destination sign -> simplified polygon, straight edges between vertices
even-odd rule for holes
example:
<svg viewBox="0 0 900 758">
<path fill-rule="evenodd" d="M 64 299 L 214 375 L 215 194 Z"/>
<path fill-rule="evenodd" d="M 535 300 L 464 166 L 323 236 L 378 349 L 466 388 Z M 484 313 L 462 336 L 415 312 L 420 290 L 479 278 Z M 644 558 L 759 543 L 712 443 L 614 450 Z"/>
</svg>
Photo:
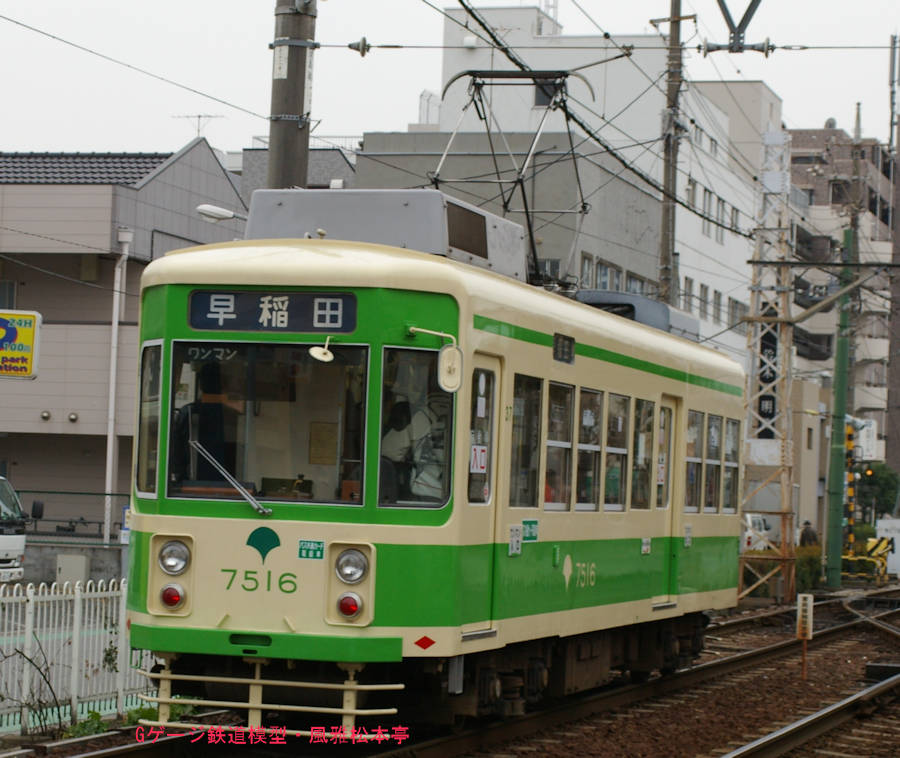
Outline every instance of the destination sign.
<svg viewBox="0 0 900 758">
<path fill-rule="evenodd" d="M 192 328 L 207 330 L 236 331 L 349 333 L 355 330 L 357 318 L 356 298 L 353 294 L 341 293 L 312 293 L 196 291 L 191 293 L 189 307 L 189 322 Z"/>
</svg>

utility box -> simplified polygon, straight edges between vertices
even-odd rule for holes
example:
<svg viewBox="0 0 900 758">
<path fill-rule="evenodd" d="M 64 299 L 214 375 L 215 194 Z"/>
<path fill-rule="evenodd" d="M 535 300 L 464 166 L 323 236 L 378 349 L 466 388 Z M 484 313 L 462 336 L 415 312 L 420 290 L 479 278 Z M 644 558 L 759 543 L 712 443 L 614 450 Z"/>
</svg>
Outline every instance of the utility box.
<svg viewBox="0 0 900 758">
<path fill-rule="evenodd" d="M 68 582 L 73 585 L 79 581 L 85 586 L 89 578 L 90 565 L 88 556 L 76 554 L 59 554 L 56 559 L 56 582 L 61 585 L 66 582 Z"/>
</svg>

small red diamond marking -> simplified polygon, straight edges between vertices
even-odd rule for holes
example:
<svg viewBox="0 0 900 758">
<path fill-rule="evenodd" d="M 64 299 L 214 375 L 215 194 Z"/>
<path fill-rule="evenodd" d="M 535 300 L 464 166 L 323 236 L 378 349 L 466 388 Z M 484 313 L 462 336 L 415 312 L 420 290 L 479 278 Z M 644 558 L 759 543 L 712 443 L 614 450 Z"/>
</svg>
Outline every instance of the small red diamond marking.
<svg viewBox="0 0 900 758">
<path fill-rule="evenodd" d="M 424 650 L 435 644 L 434 640 L 427 636 L 424 636 L 414 642 L 414 644 L 418 646 Z"/>
</svg>

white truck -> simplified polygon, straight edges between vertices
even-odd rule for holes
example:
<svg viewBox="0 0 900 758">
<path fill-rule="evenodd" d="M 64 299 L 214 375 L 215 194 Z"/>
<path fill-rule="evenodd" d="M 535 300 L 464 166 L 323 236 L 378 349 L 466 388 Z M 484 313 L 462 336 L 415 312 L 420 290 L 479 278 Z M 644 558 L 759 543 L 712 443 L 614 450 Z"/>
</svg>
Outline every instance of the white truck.
<svg viewBox="0 0 900 758">
<path fill-rule="evenodd" d="M 24 575 L 25 529 L 28 518 L 23 511 L 16 491 L 5 477 L 0 476 L 0 584 L 20 581 Z M 41 518 L 43 511 L 43 503 L 36 501 L 33 505 L 33 518 Z"/>
</svg>

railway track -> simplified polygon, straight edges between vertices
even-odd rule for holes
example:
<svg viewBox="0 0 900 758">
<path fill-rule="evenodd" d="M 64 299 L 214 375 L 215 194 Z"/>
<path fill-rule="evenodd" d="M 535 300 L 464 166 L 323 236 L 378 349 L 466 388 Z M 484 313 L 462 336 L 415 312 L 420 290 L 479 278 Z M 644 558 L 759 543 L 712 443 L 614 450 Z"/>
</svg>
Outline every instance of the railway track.
<svg viewBox="0 0 900 758">
<path fill-rule="evenodd" d="M 351 746 L 353 755 L 407 756 L 444 758 L 487 750 L 502 744 L 504 755 L 518 753 L 507 749 L 508 743 L 524 739 L 539 740 L 523 751 L 534 755 L 535 746 L 550 755 L 559 748 L 565 754 L 567 741 L 597 739 L 606 742 L 606 727 L 623 718 L 638 718 L 657 710 L 686 705 L 691 708 L 697 692 L 704 689 L 709 693 L 743 687 L 749 673 L 768 666 L 777 669 L 776 663 L 799 653 L 800 641 L 787 639 L 752 650 L 743 651 L 646 683 L 621 686 L 587 696 L 572 698 L 547 709 L 493 724 L 481 724 L 475 729 L 424 741 L 411 741 L 404 746 L 379 750 L 358 745 Z M 900 617 L 900 609 L 880 610 L 880 602 L 870 603 L 869 614 L 852 606 L 861 599 L 851 598 L 839 604 L 831 603 L 827 607 L 839 607 L 854 620 L 817 631 L 809 646 L 812 657 L 818 649 L 837 645 L 824 656 L 843 655 L 848 648 L 840 643 L 843 637 L 867 631 L 900 636 L 900 629 L 889 622 Z M 218 748 L 215 755 L 232 754 L 224 745 L 187 744 L 183 737 L 162 738 L 153 743 L 137 744 L 131 735 L 123 745 L 91 749 L 102 736 L 84 740 L 85 750 L 77 750 L 75 746 L 47 746 L 39 751 L 20 751 L 8 757 L 25 758 L 30 755 L 66 756 L 71 755 L 107 756 L 133 754 L 148 755 L 178 753 L 187 748 L 194 755 Z M 308 748 L 322 748 L 296 741 L 293 747 L 303 752 Z M 770 616 L 785 615 L 789 610 L 778 610 Z M 573 722 L 594 717 L 591 722 L 579 724 Z M 608 714 L 597 725 L 596 717 L 600 714 Z M 332 755 L 337 745 L 329 745 Z M 416 738 L 412 728 L 409 736 Z"/>
<path fill-rule="evenodd" d="M 900 673 L 798 721 L 771 733 L 727 754 L 724 758 L 775 758 L 786 755 L 792 758 L 803 758 L 808 755 L 864 755 L 870 758 L 896 756 L 898 733 L 897 724 L 900 720 Z M 835 735 L 836 730 L 862 715 L 866 717 L 851 728 Z"/>
<path fill-rule="evenodd" d="M 743 689 L 751 689 L 758 673 L 767 667 L 771 669 L 773 685 L 783 660 L 792 655 L 799 656 L 801 642 L 791 639 L 733 655 L 642 684 L 619 687 L 601 693 L 570 699 L 551 708 L 495 724 L 483 725 L 477 729 L 378 753 L 390 757 L 442 758 L 461 755 L 480 755 L 502 745 L 502 755 L 534 755 L 535 748 L 547 755 L 591 755 L 589 745 L 594 741 L 599 749 L 596 755 L 669 755 L 682 753 L 661 741 L 658 752 L 617 752 L 610 744 L 611 734 L 618 725 L 633 719 L 638 729 L 655 713 L 673 709 L 681 720 L 704 709 L 697 705 L 702 696 L 714 701 L 731 699 L 739 711 Z M 858 643 L 851 637 L 870 636 L 885 631 L 874 628 L 867 617 L 857 619 L 818 631 L 809 643 L 812 663 L 827 669 L 830 658 L 850 656 Z M 878 623 L 899 615 L 899 611 L 886 611 L 873 618 Z M 526 739 L 532 742 L 517 745 L 514 741 Z M 795 659 L 790 665 L 797 668 Z"/>
</svg>

